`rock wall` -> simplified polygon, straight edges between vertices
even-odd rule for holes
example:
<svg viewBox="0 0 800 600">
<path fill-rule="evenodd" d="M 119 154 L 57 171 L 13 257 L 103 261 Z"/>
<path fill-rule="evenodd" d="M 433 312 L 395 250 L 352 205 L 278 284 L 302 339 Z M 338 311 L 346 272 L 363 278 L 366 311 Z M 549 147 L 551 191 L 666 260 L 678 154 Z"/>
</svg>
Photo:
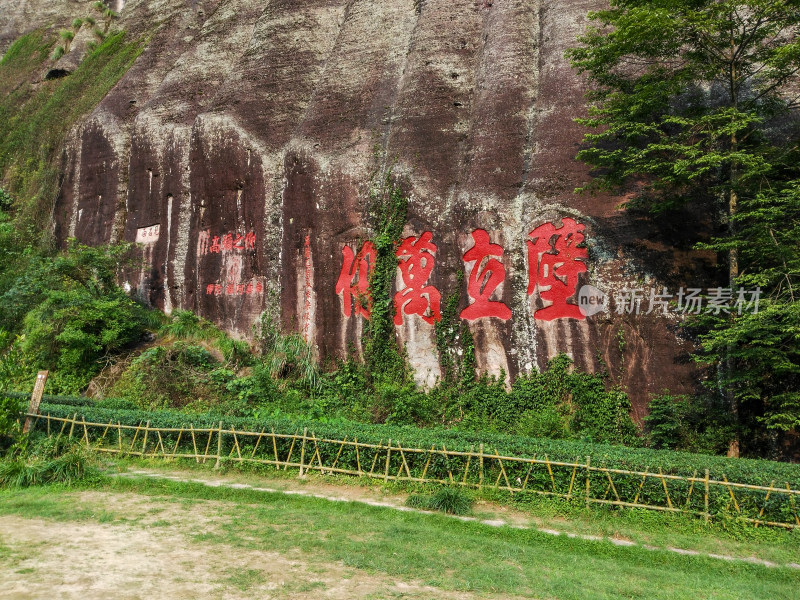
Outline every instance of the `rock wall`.
<svg viewBox="0 0 800 600">
<path fill-rule="evenodd" d="M 712 266 L 688 251 L 691 214 L 678 218 L 669 236 L 646 219 L 619 210 L 623 198 L 572 193 L 589 176 L 586 167 L 574 160 L 584 131 L 572 120 L 584 113 L 583 84 L 563 56 L 602 0 L 128 0 L 121 8 L 121 25 L 133 36 L 152 34 L 146 50 L 116 87 L 72 134 L 64 153 L 63 180 L 53 223 L 59 240 L 75 237 L 84 242 L 140 241 L 144 268 L 128 275 L 126 284 L 161 309 L 191 308 L 244 338 L 265 309 L 279 313 L 284 327 L 302 332 L 322 357 L 358 352 L 365 318 L 358 291 L 369 268 L 369 196 L 389 168 L 411 198 L 405 236 L 418 238 L 400 258 L 397 283 L 401 306 L 397 337 L 406 347 L 420 383 L 432 385 L 440 374 L 434 334 L 435 296 L 460 295 L 459 311 L 478 301 L 471 321 L 480 370 L 511 377 L 544 365 L 548 358 L 565 351 L 585 370 L 604 369 L 633 396 L 636 417 L 642 416 L 649 393 L 691 391 L 697 376 L 686 357 L 692 346 L 676 336 L 676 316 L 605 313 L 544 321 L 536 312 L 554 300 L 542 291 L 561 286 L 543 265 L 555 250 L 535 251 L 537 239 L 565 242 L 564 266 L 549 265 L 566 283 L 591 284 L 609 293 L 630 286 L 679 285 Z M 6 21 L 1 38 L 69 15 L 71 3 L 31 2 L 30 19 Z M 587 258 L 574 245 L 580 238 L 530 236 L 541 225 L 570 228 L 565 217 L 584 227 Z M 0 0 L 2 11 L 15 4 Z"/>
</svg>

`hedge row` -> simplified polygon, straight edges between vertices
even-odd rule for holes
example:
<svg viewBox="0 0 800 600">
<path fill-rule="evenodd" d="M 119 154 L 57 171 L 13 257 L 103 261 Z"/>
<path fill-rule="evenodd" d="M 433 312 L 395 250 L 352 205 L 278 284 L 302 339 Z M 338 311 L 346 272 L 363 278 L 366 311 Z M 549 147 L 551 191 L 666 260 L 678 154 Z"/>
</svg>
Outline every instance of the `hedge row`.
<svg viewBox="0 0 800 600">
<path fill-rule="evenodd" d="M 354 440 L 370 443 L 385 442 L 390 439 L 404 447 L 425 448 L 446 446 L 448 450 L 466 451 L 484 444 L 485 451 L 520 457 L 545 457 L 563 462 L 585 461 L 587 456 L 591 456 L 592 465 L 639 471 L 662 471 L 666 474 L 691 476 L 709 469 L 711 478 L 758 485 L 768 485 L 773 481 L 784 486 L 787 482 L 794 490 L 800 488 L 800 465 L 765 460 L 739 459 L 671 451 L 627 447 L 576 441 L 544 439 L 498 434 L 468 432 L 451 429 L 435 428 L 423 429 L 407 426 L 361 424 L 342 420 L 323 421 L 299 418 L 280 417 L 260 418 L 233 417 L 210 413 L 201 414 L 171 411 L 146 412 L 141 410 L 105 408 L 88 399 L 50 396 L 41 406 L 41 413 L 59 417 L 68 417 L 76 413 L 89 421 L 104 423 L 112 421 L 135 426 L 149 421 L 152 427 L 180 427 L 192 424 L 197 428 L 217 427 L 221 420 L 226 428 L 257 431 L 264 429 L 287 434 L 302 432 L 304 428 L 318 437 Z"/>
</svg>

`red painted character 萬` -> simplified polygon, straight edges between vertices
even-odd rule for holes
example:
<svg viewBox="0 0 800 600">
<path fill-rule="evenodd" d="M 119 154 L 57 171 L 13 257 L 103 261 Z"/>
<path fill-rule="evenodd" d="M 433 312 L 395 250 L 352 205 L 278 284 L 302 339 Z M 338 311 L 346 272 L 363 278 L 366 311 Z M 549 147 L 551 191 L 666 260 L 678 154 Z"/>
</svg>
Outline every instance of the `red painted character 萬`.
<svg viewBox="0 0 800 600">
<path fill-rule="evenodd" d="M 405 288 L 397 292 L 394 298 L 395 311 L 394 324 L 400 326 L 403 322 L 403 314 L 416 314 L 428 323 L 432 324 L 441 320 L 440 307 L 440 292 L 433 286 L 425 285 L 433 269 L 437 247 L 432 241 L 432 232 L 424 232 L 420 237 L 411 236 L 404 239 L 396 252 L 396 256 L 400 259 L 398 265 Z"/>
</svg>

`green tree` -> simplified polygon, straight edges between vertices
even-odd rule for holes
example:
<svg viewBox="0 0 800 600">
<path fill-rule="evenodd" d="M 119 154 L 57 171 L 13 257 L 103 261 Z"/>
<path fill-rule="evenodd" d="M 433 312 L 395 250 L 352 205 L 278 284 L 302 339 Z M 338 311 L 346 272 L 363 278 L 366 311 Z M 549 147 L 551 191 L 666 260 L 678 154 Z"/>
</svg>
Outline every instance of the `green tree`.
<svg viewBox="0 0 800 600">
<path fill-rule="evenodd" d="M 734 314 L 707 321 L 700 359 L 718 367 L 717 386 L 726 391 L 737 417 L 741 403 L 749 404 L 748 415 L 771 427 L 789 429 L 800 423 L 798 334 L 796 317 L 797 228 L 798 126 L 800 55 L 800 0 L 611 0 L 609 9 L 589 14 L 593 24 L 580 39 L 582 46 L 567 51 L 574 67 L 587 76 L 590 84 L 588 117 L 579 121 L 596 131 L 586 135 L 578 158 L 596 168 L 588 188 L 631 191 L 636 205 L 664 211 L 692 201 L 724 216 L 725 234 L 702 247 L 718 250 L 727 264 L 727 281 L 736 296 L 736 286 L 761 286 L 765 295 L 759 314 Z"/>
<path fill-rule="evenodd" d="M 634 182 L 640 198 L 659 208 L 668 208 L 692 200 L 725 198 L 728 214 L 736 214 L 742 193 L 752 193 L 780 165 L 787 164 L 797 148 L 774 128 L 800 106 L 792 91 L 800 68 L 800 0 L 611 0 L 611 9 L 590 13 L 590 20 L 599 23 L 579 39 L 584 45 L 567 52 L 575 68 L 587 75 L 591 84 L 589 117 L 579 122 L 600 131 L 585 136 L 588 146 L 577 157 L 600 170 L 593 185 L 613 188 Z M 729 275 L 732 282 L 739 274 L 737 253 L 733 249 L 729 258 Z M 728 219 L 731 233 L 736 220 Z"/>
<path fill-rule="evenodd" d="M 14 330 L 21 330 L 21 342 L 12 344 L 8 352 L 21 351 L 21 357 L 33 370 L 44 368 L 55 371 L 53 383 L 57 391 L 80 392 L 100 369 L 102 360 L 139 341 L 147 329 L 160 324 L 160 314 L 150 310 L 126 295 L 116 282 L 117 271 L 130 249 L 130 245 L 91 247 L 72 244 L 67 252 L 48 258 L 41 257 L 30 262 L 26 273 L 21 273 L 2 297 L 10 323 L 18 323 Z"/>
</svg>

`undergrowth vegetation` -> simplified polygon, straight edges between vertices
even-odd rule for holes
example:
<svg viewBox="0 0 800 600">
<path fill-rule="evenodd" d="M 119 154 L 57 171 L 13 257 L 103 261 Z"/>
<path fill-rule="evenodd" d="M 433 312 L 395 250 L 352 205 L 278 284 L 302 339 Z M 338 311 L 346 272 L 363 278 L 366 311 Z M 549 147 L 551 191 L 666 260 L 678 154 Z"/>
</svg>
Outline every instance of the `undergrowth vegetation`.
<svg viewBox="0 0 800 600">
<path fill-rule="evenodd" d="M 448 514 L 463 515 L 468 514 L 472 509 L 474 501 L 466 492 L 457 488 L 445 486 L 441 487 L 431 494 L 413 494 L 408 497 L 405 504 L 410 507 L 419 509 L 444 512 Z"/>
<path fill-rule="evenodd" d="M 5 396 L 0 399 L 0 487 L 27 487 L 35 485 L 56 483 L 68 485 L 98 477 L 95 456 L 87 447 L 77 443 L 65 436 L 48 437 L 40 434 L 23 433 L 20 418 L 22 403 L 16 398 Z"/>
</svg>

